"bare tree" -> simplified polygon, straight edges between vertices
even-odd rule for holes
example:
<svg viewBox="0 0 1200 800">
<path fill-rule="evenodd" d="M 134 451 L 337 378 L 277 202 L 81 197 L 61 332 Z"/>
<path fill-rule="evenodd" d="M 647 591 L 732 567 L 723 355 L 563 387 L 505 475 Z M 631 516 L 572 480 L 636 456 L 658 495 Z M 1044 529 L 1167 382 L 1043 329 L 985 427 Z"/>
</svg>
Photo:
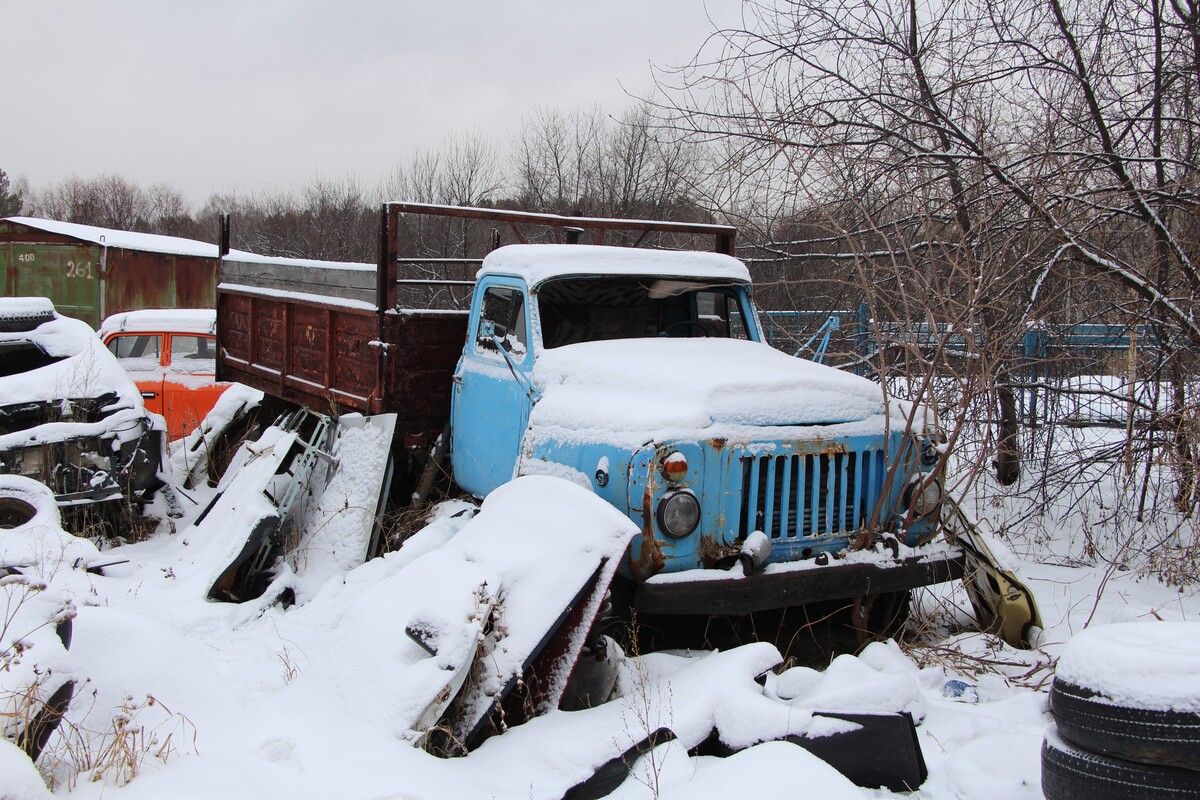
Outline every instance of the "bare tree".
<svg viewBox="0 0 1200 800">
<path fill-rule="evenodd" d="M 667 127 L 714 145 L 733 176 L 712 187 L 718 203 L 773 210 L 762 258 L 802 266 L 806 276 L 836 277 L 861 289 L 875 321 L 888 323 L 898 339 L 879 353 L 900 353 L 923 374 L 939 369 L 972 377 L 967 394 L 988 397 L 1004 423 L 996 435 L 1001 478 L 1013 479 L 1015 432 L 1013 389 L 1022 363 L 1016 356 L 1030 327 L 1060 319 L 1148 325 L 1163 355 L 1144 378 L 1173 387 L 1174 404 L 1151 406 L 1159 418 L 1136 433 L 1152 452 L 1168 452 L 1178 467 L 1181 507 L 1194 506 L 1196 445 L 1186 381 L 1189 349 L 1200 344 L 1200 324 L 1195 315 L 1200 269 L 1196 219 L 1199 122 L 1195 107 L 1200 49 L 1194 1 L 1118 0 L 1099 6 L 1065 0 L 837 0 L 747 1 L 745 28 L 720 32 L 688 67 L 662 75 L 658 110 Z M 940 366 L 911 334 L 914 321 L 941 324 Z M 799 216 L 821 221 L 824 233 L 788 236 L 786 230 Z"/>
<path fill-rule="evenodd" d="M 147 189 L 119 175 L 104 174 L 88 179 L 72 176 L 37 193 L 32 204 L 32 213 L 48 218 L 115 229 L 191 236 L 195 231 L 188 205 L 180 192 L 164 183 L 155 184 Z"/>
</svg>

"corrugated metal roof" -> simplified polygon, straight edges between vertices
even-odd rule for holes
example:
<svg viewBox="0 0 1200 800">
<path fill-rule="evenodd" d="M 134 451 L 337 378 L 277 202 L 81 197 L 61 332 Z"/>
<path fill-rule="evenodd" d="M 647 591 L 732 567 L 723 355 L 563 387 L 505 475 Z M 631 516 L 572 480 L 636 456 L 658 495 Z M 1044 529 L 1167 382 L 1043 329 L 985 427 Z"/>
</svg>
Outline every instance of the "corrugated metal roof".
<svg viewBox="0 0 1200 800">
<path fill-rule="evenodd" d="M 6 217 L 5 221 L 27 226 L 39 230 L 109 247 L 157 253 L 215 258 L 219 255 L 217 245 L 189 239 L 103 228 L 44 219 L 24 217 Z"/>
</svg>

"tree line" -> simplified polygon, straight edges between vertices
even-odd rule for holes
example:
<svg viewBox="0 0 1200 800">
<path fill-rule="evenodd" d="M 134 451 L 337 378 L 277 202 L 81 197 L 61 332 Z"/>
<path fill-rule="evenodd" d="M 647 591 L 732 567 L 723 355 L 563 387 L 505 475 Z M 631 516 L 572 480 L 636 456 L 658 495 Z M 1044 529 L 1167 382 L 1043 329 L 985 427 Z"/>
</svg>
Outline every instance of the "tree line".
<svg viewBox="0 0 1200 800">
<path fill-rule="evenodd" d="M 687 146 L 661 135 L 646 104 L 636 104 L 618 118 L 607 117 L 597 109 L 568 111 L 537 109 L 521 122 L 520 132 L 502 152 L 502 143 L 467 134 L 450 135 L 439 148 L 417 151 L 371 184 L 356 177 L 319 177 L 294 190 L 214 193 L 200 209 L 190 208 L 182 192 L 166 183 L 144 186 L 118 175 L 76 176 L 20 194 L 3 208 L 7 217 L 18 213 L 96 226 L 215 241 L 219 214 L 234 215 L 233 246 L 264 254 L 343 261 L 375 261 L 378 205 L 387 199 L 446 204 L 495 207 L 568 214 L 701 221 L 713 218 L 694 193 L 701 176 Z"/>
</svg>

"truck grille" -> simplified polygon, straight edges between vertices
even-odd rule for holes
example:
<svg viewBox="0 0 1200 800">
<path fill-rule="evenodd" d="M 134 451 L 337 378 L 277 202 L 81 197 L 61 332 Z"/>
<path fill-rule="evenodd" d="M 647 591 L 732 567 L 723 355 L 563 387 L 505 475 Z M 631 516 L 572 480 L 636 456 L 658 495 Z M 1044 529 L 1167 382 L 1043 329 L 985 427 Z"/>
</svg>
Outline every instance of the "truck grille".
<svg viewBox="0 0 1200 800">
<path fill-rule="evenodd" d="M 857 530 L 869 521 L 882 491 L 887 468 L 883 449 L 874 449 L 829 454 L 741 456 L 742 485 L 739 535 L 743 536 L 760 529 L 774 540 L 788 540 Z"/>
</svg>

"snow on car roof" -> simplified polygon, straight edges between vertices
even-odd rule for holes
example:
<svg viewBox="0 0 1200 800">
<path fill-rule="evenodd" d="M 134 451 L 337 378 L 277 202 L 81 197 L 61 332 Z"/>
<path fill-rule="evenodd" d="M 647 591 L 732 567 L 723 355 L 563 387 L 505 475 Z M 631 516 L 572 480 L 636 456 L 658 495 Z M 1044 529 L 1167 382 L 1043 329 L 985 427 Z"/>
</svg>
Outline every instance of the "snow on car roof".
<svg viewBox="0 0 1200 800">
<path fill-rule="evenodd" d="M 105 319 L 98 330 L 102 340 L 115 333 L 124 332 L 144 332 L 215 333 L 216 313 L 214 309 L 146 309 L 113 315 Z"/>
<path fill-rule="evenodd" d="M 477 278 L 490 274 L 512 275 L 524 278 L 528 285 L 535 286 L 556 277 L 587 275 L 640 275 L 664 277 L 718 279 L 749 282 L 750 276 L 746 266 L 736 258 L 715 252 L 658 250 L 637 248 L 590 245 L 529 244 L 504 246 L 493 251 L 485 257 Z"/>
<path fill-rule="evenodd" d="M 4 220 L 47 232 L 74 238 L 113 248 L 160 253 L 215 258 L 219 255 L 217 245 L 190 239 L 118 230 L 30 217 L 9 217 Z"/>
</svg>

